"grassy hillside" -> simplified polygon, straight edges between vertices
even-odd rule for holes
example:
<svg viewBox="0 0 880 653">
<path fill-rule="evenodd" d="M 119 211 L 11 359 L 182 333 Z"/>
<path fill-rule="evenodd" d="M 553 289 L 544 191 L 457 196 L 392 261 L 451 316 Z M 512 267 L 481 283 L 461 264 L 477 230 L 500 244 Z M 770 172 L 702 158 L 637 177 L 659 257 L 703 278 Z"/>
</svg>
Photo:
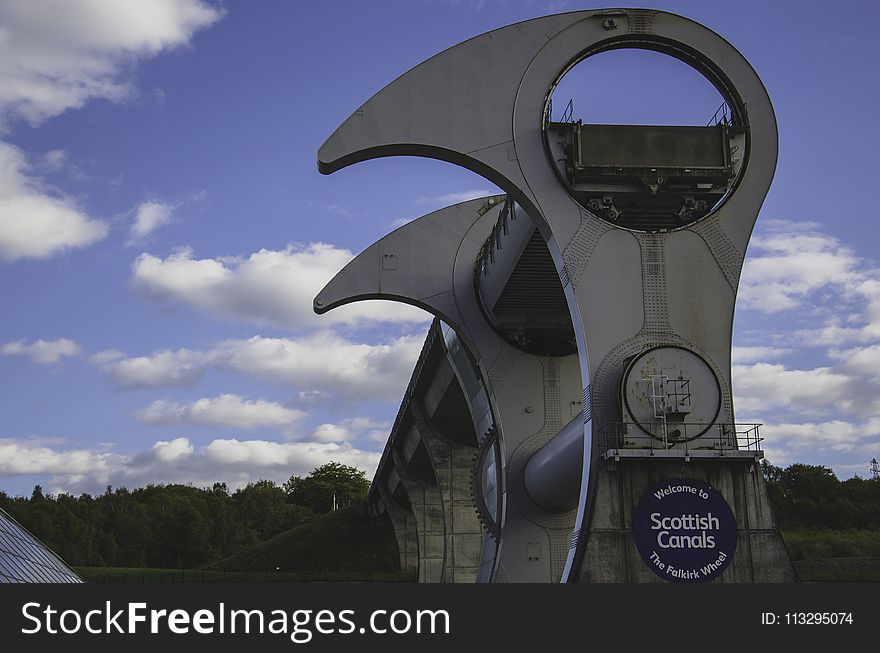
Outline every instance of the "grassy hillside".
<svg viewBox="0 0 880 653">
<path fill-rule="evenodd" d="M 397 547 L 391 529 L 372 526 L 367 518 L 356 509 L 345 509 L 321 516 L 285 532 L 242 554 L 228 558 L 204 569 L 154 569 L 107 567 L 79 567 L 75 569 L 87 582 L 112 583 L 249 582 L 416 581 L 398 571 Z M 788 531 L 783 534 L 802 582 L 880 582 L 880 533 L 874 531 L 853 530 L 849 531 Z"/>
<path fill-rule="evenodd" d="M 281 583 L 304 582 L 414 582 L 415 579 L 398 571 L 343 570 L 292 572 L 271 570 L 259 571 L 239 571 L 191 569 L 128 568 L 116 567 L 75 567 L 74 571 L 87 583 L 111 583 L 132 584 L 155 583 L 165 584 L 190 583 Z"/>
<path fill-rule="evenodd" d="M 396 582 L 416 580 L 400 572 L 397 545 L 391 528 L 373 526 L 360 507 L 343 509 L 313 518 L 305 523 L 284 532 L 242 553 L 225 559 L 203 568 L 191 569 L 157 569 L 110 567 L 79 567 L 75 569 L 86 582 L 111 583 L 249 582 L 369 581 Z"/>
<path fill-rule="evenodd" d="M 842 530 L 783 531 L 782 535 L 789 553 L 792 560 L 820 559 L 829 558 L 880 557 L 880 531 L 861 529 Z"/>
<path fill-rule="evenodd" d="M 839 558 L 829 558 L 801 560 L 793 562 L 801 582 L 880 582 L 880 557 L 843 557 Z"/>
<path fill-rule="evenodd" d="M 246 551 L 208 566 L 207 570 L 247 571 L 262 572 L 275 570 L 284 572 L 309 574 L 335 572 L 397 572 L 399 568 L 398 548 L 391 527 L 377 527 L 371 524 L 367 516 L 358 508 L 347 508 L 319 516 L 280 534 Z"/>
</svg>

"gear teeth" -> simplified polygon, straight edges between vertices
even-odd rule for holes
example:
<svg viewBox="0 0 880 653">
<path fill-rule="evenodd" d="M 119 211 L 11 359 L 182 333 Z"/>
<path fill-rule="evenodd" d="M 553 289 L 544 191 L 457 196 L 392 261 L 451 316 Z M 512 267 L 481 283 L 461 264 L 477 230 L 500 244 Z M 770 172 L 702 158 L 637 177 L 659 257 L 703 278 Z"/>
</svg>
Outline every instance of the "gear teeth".
<svg viewBox="0 0 880 653">
<path fill-rule="evenodd" d="M 482 437 L 479 442 L 473 458 L 471 473 L 471 495 L 476 514 L 489 535 L 498 543 L 500 534 L 498 522 L 491 515 L 482 494 L 481 485 L 482 464 L 487 452 L 494 446 L 498 438 L 498 428 L 493 425 Z"/>
</svg>

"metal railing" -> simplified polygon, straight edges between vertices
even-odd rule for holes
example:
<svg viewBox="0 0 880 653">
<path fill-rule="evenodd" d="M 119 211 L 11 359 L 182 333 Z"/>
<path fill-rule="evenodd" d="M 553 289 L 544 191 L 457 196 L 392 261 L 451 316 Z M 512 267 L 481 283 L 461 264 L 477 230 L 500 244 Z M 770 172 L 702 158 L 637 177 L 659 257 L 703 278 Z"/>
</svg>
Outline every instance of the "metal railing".
<svg viewBox="0 0 880 653">
<path fill-rule="evenodd" d="M 732 122 L 732 117 L 729 106 L 726 101 L 724 101 L 709 120 L 706 126 L 711 127 L 721 124 L 730 126 Z"/>
<path fill-rule="evenodd" d="M 572 97 L 569 101 L 562 115 L 561 120 L 562 123 L 572 122 L 574 107 Z"/>
<path fill-rule="evenodd" d="M 600 428 L 599 433 L 602 451 L 606 453 L 613 450 L 642 450 L 681 451 L 685 453 L 698 450 L 706 452 L 713 451 L 721 455 L 726 451 L 742 451 L 761 452 L 760 443 L 763 439 L 759 433 L 760 424 L 747 424 L 719 423 L 711 425 L 707 430 L 707 424 L 661 422 L 645 425 L 623 422 L 611 422 Z"/>
<path fill-rule="evenodd" d="M 512 220 L 516 217 L 513 207 L 513 203 L 511 199 L 507 197 L 495 225 L 493 226 L 490 234 L 482 246 L 477 256 L 475 268 L 475 278 L 479 277 L 480 273 L 487 275 L 489 266 L 495 259 L 495 251 L 500 248 L 499 241 L 500 237 L 508 233 L 508 220 Z"/>
</svg>

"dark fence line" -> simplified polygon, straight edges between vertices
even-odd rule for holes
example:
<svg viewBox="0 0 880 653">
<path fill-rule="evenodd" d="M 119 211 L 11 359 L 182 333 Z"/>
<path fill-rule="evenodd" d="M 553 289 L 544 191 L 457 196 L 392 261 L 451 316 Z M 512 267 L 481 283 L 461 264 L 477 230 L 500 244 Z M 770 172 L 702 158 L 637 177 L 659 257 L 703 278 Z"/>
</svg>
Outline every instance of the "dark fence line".
<svg viewBox="0 0 880 653">
<path fill-rule="evenodd" d="M 291 572 L 279 570 L 245 571 L 194 569 L 171 570 L 167 569 L 130 569 L 94 568 L 80 567 L 75 570 L 86 582 L 99 583 L 172 583 L 278 583 L 301 582 L 415 582 L 415 578 L 401 572 L 344 570 L 301 572 Z"/>
<path fill-rule="evenodd" d="M 825 558 L 798 560 L 793 562 L 801 582 L 880 582 L 880 557 L 849 557 L 847 558 Z"/>
</svg>

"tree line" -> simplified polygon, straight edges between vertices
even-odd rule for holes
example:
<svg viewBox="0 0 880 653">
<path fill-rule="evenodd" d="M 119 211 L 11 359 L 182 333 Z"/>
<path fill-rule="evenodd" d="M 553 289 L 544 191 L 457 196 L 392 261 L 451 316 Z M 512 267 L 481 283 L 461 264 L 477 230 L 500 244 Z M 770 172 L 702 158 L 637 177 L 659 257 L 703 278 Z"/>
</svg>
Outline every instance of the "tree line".
<svg viewBox="0 0 880 653">
<path fill-rule="evenodd" d="M 191 568 L 212 564 L 242 552 L 336 507 L 353 505 L 365 500 L 370 484 L 363 471 L 334 462 L 318 467 L 305 477 L 292 476 L 282 485 L 264 479 L 231 492 L 223 482 L 206 489 L 177 484 L 150 485 L 133 490 L 108 487 L 102 495 L 45 495 L 38 485 L 29 498 L 11 497 L 0 491 L 0 506 L 73 566 L 93 566 Z M 857 536 L 874 542 L 877 538 L 862 531 L 880 531 L 880 478 L 866 479 L 854 477 L 841 482 L 830 468 L 796 463 L 782 469 L 763 460 L 762 470 L 779 529 L 803 535 L 825 532 L 847 532 L 845 545 Z"/>
<path fill-rule="evenodd" d="M 189 568 L 204 566 L 241 552 L 334 508 L 353 505 L 366 499 L 369 483 L 364 472 L 353 467 L 332 462 L 315 469 L 306 477 L 292 476 L 282 485 L 263 479 L 231 492 L 225 483 L 215 483 L 210 489 L 178 484 L 151 485 L 133 490 L 108 487 L 102 495 L 46 495 L 38 484 L 30 497 L 11 497 L 0 491 L 0 506 L 72 566 L 95 566 Z"/>
<path fill-rule="evenodd" d="M 762 463 L 762 470 L 778 527 L 785 531 L 809 531 L 880 530 L 880 478 L 866 479 L 856 476 L 841 482 L 828 467 L 803 464 L 793 464 L 783 469 L 768 463 L 765 459 Z"/>
</svg>

